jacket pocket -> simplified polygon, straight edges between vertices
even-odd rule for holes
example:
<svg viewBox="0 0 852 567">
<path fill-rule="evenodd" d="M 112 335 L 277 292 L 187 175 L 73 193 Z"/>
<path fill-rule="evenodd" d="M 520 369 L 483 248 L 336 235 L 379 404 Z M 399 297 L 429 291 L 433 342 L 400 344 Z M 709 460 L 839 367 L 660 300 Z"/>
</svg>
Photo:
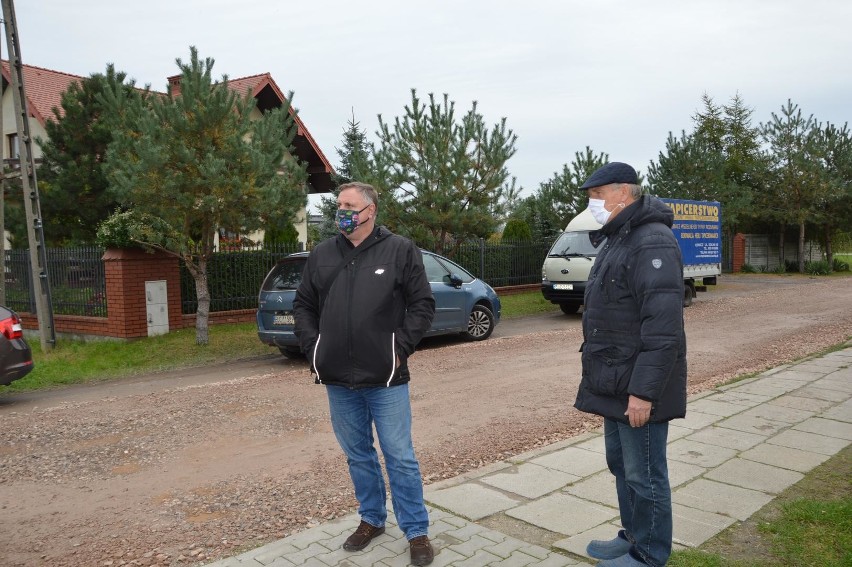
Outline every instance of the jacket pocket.
<svg viewBox="0 0 852 567">
<path fill-rule="evenodd" d="M 620 345 L 611 345 L 591 344 L 585 343 L 582 354 L 582 381 L 589 391 L 598 395 L 613 396 L 621 396 L 627 394 L 636 352 L 636 348 Z"/>
</svg>

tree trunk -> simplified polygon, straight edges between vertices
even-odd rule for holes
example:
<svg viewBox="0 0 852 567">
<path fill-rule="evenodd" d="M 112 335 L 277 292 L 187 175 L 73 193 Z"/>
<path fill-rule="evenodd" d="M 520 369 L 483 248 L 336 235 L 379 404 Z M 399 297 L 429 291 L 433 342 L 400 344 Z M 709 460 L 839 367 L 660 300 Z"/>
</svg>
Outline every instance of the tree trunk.
<svg viewBox="0 0 852 567">
<path fill-rule="evenodd" d="M 779 247 L 779 261 L 781 266 L 785 266 L 784 267 L 786 271 L 785 241 L 785 231 L 786 227 L 784 222 L 780 222 L 779 241 L 778 243 Z"/>
<path fill-rule="evenodd" d="M 197 301 L 196 324 L 196 345 L 205 345 L 209 344 L 209 319 L 210 297 L 206 267 L 206 259 L 202 258 L 198 262 L 197 270 L 193 271 L 193 276 L 195 281 Z"/>
<path fill-rule="evenodd" d="M 830 224 L 825 225 L 825 249 L 826 259 L 829 265 L 829 268 L 832 269 L 833 265 L 832 234 L 833 230 Z"/>
<path fill-rule="evenodd" d="M 799 226 L 798 255 L 799 273 L 805 273 L 805 260 L 804 256 L 805 242 L 805 222 L 800 220 Z"/>
</svg>

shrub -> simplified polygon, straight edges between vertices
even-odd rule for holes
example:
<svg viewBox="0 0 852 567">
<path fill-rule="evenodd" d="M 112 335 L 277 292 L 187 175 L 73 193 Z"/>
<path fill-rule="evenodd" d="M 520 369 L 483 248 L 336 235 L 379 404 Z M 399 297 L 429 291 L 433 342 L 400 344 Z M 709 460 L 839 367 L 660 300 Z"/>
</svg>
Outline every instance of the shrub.
<svg viewBox="0 0 852 567">
<path fill-rule="evenodd" d="M 833 260 L 832 270 L 835 272 L 841 272 L 850 271 L 850 264 L 835 257 Z"/>
<path fill-rule="evenodd" d="M 805 272 L 811 275 L 827 275 L 831 273 L 831 265 L 825 260 L 817 260 L 815 261 L 809 261 L 805 262 Z"/>
<path fill-rule="evenodd" d="M 743 264 L 740 270 L 743 273 L 758 273 L 758 269 L 755 267 L 747 263 Z"/>
</svg>

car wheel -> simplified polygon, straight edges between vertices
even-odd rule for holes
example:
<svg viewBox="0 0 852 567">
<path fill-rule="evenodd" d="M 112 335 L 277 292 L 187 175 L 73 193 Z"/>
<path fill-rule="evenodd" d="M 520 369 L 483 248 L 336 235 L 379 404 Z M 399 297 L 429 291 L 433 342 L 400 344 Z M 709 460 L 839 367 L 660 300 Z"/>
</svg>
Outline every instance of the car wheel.
<svg viewBox="0 0 852 567">
<path fill-rule="evenodd" d="M 493 313 L 486 307 L 482 305 L 475 305 L 472 310 L 469 316 L 467 328 L 465 335 L 469 340 L 478 341 L 485 340 L 492 334 L 495 325 Z"/>
<path fill-rule="evenodd" d="M 569 315 L 576 314 L 580 308 L 580 304 L 572 304 L 563 303 L 559 304 L 561 309 L 564 314 Z"/>
<path fill-rule="evenodd" d="M 291 359 L 295 359 L 304 358 L 299 348 L 295 347 L 279 347 L 280 353 L 286 358 Z"/>
</svg>

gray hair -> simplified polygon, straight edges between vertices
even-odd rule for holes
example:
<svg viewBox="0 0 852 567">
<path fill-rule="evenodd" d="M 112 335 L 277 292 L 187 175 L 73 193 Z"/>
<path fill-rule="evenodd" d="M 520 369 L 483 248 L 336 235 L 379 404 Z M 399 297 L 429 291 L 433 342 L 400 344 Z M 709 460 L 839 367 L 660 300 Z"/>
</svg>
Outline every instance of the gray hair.
<svg viewBox="0 0 852 567">
<path fill-rule="evenodd" d="M 643 193 L 643 189 L 640 185 L 636 184 L 628 184 L 632 198 L 637 200 L 641 197 Z"/>
<path fill-rule="evenodd" d="M 375 204 L 378 209 L 378 194 L 376 190 L 372 185 L 365 183 L 353 181 L 342 185 L 339 188 L 339 193 L 346 189 L 352 188 L 356 189 L 363 198 L 367 205 Z"/>
</svg>

